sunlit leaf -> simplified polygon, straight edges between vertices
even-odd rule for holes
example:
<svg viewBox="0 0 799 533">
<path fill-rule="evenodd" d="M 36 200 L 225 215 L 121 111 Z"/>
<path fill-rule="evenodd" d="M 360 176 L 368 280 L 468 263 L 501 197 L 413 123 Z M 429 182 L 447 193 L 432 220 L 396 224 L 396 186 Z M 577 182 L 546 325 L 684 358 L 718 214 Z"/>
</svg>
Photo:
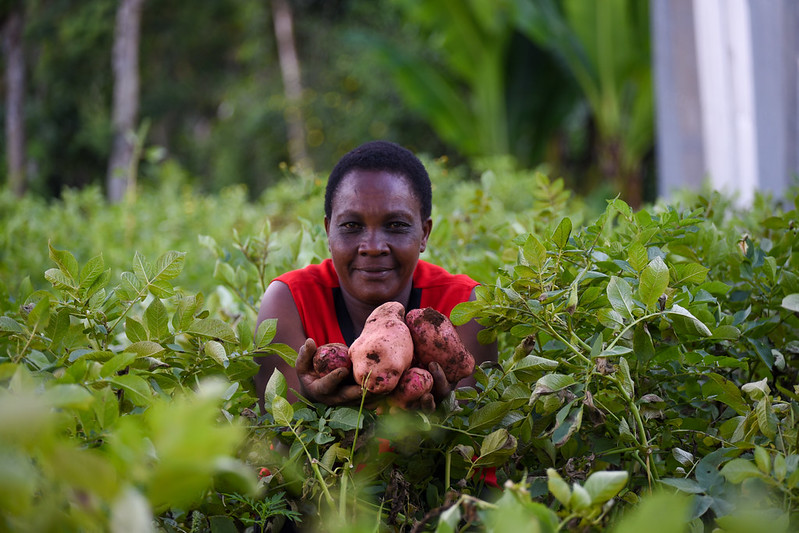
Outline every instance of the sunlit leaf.
<svg viewBox="0 0 799 533">
<path fill-rule="evenodd" d="M 593 504 L 598 504 L 603 503 L 614 497 L 626 486 L 629 476 L 626 471 L 599 471 L 591 474 L 585 482 L 583 486 L 590 495 Z"/>
<path fill-rule="evenodd" d="M 607 288 L 607 295 L 613 309 L 619 313 L 624 319 L 632 319 L 632 311 L 634 307 L 632 296 L 632 290 L 629 284 L 621 278 L 613 276 L 608 283 Z"/>
<path fill-rule="evenodd" d="M 669 283 L 669 271 L 667 266 L 660 257 L 657 257 L 651 261 L 641 274 L 638 290 L 639 296 L 641 300 L 647 308 L 652 307 L 666 290 Z"/>
</svg>

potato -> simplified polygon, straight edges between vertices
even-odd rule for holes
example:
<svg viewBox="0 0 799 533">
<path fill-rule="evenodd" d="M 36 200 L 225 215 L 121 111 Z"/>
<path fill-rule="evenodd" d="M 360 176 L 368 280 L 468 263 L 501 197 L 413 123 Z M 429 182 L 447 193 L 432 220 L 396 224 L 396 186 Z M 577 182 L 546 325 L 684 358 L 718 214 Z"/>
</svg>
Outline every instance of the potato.
<svg viewBox="0 0 799 533">
<path fill-rule="evenodd" d="M 388 403 L 392 406 L 408 409 L 424 395 L 430 392 L 434 384 L 433 376 L 426 370 L 418 367 L 411 367 L 403 373 L 396 387 L 388 398 Z"/>
<path fill-rule="evenodd" d="M 377 394 L 386 394 L 394 389 L 402 374 L 411 364 L 414 350 L 412 338 L 404 320 L 405 310 L 403 305 L 397 302 L 386 302 L 374 310 L 367 319 L 362 332 L 349 348 L 349 354 L 352 361 L 354 378 L 357 383 L 365 386 L 369 392 Z"/>
<path fill-rule="evenodd" d="M 338 368 L 343 367 L 352 370 L 352 363 L 348 353 L 348 347 L 342 343 L 329 343 L 318 347 L 313 359 L 313 363 L 314 369 L 319 376 L 322 377 L 327 375 Z"/>
<path fill-rule="evenodd" d="M 440 364 L 445 375 L 450 383 L 456 383 L 462 379 L 471 375 L 474 371 L 475 361 L 473 356 L 463 344 L 454 326 L 446 316 L 434 309 L 428 308 L 410 310 L 406 315 L 405 319 L 413 340 L 415 352 L 415 365 L 426 369 L 431 362 L 435 361 Z"/>
</svg>

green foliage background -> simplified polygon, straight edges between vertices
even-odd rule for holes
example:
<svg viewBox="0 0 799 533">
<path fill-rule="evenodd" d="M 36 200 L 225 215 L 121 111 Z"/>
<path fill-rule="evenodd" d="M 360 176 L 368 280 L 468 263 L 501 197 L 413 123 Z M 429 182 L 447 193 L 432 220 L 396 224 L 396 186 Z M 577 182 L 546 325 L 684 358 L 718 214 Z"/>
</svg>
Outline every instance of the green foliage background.
<svg viewBox="0 0 799 533">
<path fill-rule="evenodd" d="M 199 195 L 186 186 L 178 167 L 161 166 L 163 189 L 143 190 L 119 205 L 106 206 L 91 188 L 54 202 L 5 200 L 2 223 L 24 238 L 3 240 L 0 334 L 0 515 L 5 530 L 113 530 L 222 531 L 299 520 L 307 526 L 336 531 L 387 529 L 453 531 L 472 526 L 488 530 L 560 530 L 747 531 L 766 523 L 777 532 L 795 529 L 799 486 L 797 371 L 799 288 L 796 263 L 796 206 L 761 197 L 746 213 L 735 210 L 729 200 L 712 192 L 634 211 L 617 198 L 597 208 L 566 192 L 561 181 L 496 165 L 475 181 L 464 179 L 461 168 L 427 160 L 435 186 L 434 230 L 427 257 L 454 271 L 469 273 L 484 284 L 476 302 L 456 308 L 451 319 L 457 323 L 475 315 L 499 342 L 500 361 L 478 368 L 476 387 L 461 389 L 435 412 L 381 415 L 354 407 L 331 408 L 302 401 L 288 404 L 284 376 L 275 373 L 267 386 L 267 411 L 257 412 L 251 382 L 257 353 L 294 359 L 290 348 L 272 343 L 273 322 L 254 331 L 257 300 L 273 274 L 321 259 L 327 253 L 321 220 L 323 181 L 313 175 L 287 176 L 287 184 L 253 203 L 235 186 L 217 195 Z"/>
<path fill-rule="evenodd" d="M 417 152 L 471 166 L 471 175 L 480 175 L 485 157 L 504 157 L 527 169 L 545 166 L 579 192 L 627 190 L 628 183 L 647 182 L 646 198 L 652 199 L 654 176 L 648 10 L 633 0 L 617 0 L 598 18 L 590 3 L 543 0 L 474 0 L 469 2 L 405 0 L 294 0 L 290 2 L 304 90 L 299 104 L 312 167 L 326 171 L 348 150 L 375 137 L 393 140 Z M 144 3 L 140 51 L 140 122 L 148 125 L 141 181 L 154 182 L 161 175 L 151 167 L 166 157 L 185 168 L 197 189 L 212 193 L 240 183 L 246 186 L 252 200 L 282 180 L 281 163 L 289 162 L 285 113 L 289 104 L 283 90 L 270 3 L 222 0 L 197 4 L 174 0 Z M 14 9 L 22 9 L 25 18 L 27 181 L 28 189 L 45 197 L 58 197 L 69 189 L 103 184 L 111 143 L 112 50 L 117 2 L 110 0 L 34 0 L 0 5 L 0 22 Z"/>
</svg>

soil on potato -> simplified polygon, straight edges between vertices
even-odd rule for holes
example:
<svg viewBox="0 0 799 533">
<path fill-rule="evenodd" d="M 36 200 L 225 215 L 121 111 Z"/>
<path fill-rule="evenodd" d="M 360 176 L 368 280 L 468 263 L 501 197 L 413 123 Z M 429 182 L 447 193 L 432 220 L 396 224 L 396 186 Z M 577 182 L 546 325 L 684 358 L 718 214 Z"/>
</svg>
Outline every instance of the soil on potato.
<svg viewBox="0 0 799 533">
<path fill-rule="evenodd" d="M 441 313 L 432 308 L 424 308 L 421 318 L 425 321 L 434 325 L 437 329 L 442 324 L 446 317 Z"/>
</svg>

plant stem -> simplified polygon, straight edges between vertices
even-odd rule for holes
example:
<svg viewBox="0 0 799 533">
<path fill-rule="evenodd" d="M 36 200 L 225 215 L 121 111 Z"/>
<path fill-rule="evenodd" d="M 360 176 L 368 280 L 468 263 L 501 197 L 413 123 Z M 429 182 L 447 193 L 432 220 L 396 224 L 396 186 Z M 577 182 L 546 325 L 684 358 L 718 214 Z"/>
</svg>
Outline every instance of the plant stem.
<svg viewBox="0 0 799 533">
<path fill-rule="evenodd" d="M 451 451 L 445 454 L 445 466 L 444 489 L 445 491 L 449 490 L 450 486 L 451 477 Z"/>
<path fill-rule="evenodd" d="M 332 509 L 335 510 L 335 502 L 330 494 L 326 483 L 320 472 L 318 465 L 318 461 L 312 457 L 301 437 L 297 433 L 296 429 L 289 424 L 289 428 L 300 443 L 308 458 L 315 475 L 321 486 L 325 499 Z"/>
</svg>

